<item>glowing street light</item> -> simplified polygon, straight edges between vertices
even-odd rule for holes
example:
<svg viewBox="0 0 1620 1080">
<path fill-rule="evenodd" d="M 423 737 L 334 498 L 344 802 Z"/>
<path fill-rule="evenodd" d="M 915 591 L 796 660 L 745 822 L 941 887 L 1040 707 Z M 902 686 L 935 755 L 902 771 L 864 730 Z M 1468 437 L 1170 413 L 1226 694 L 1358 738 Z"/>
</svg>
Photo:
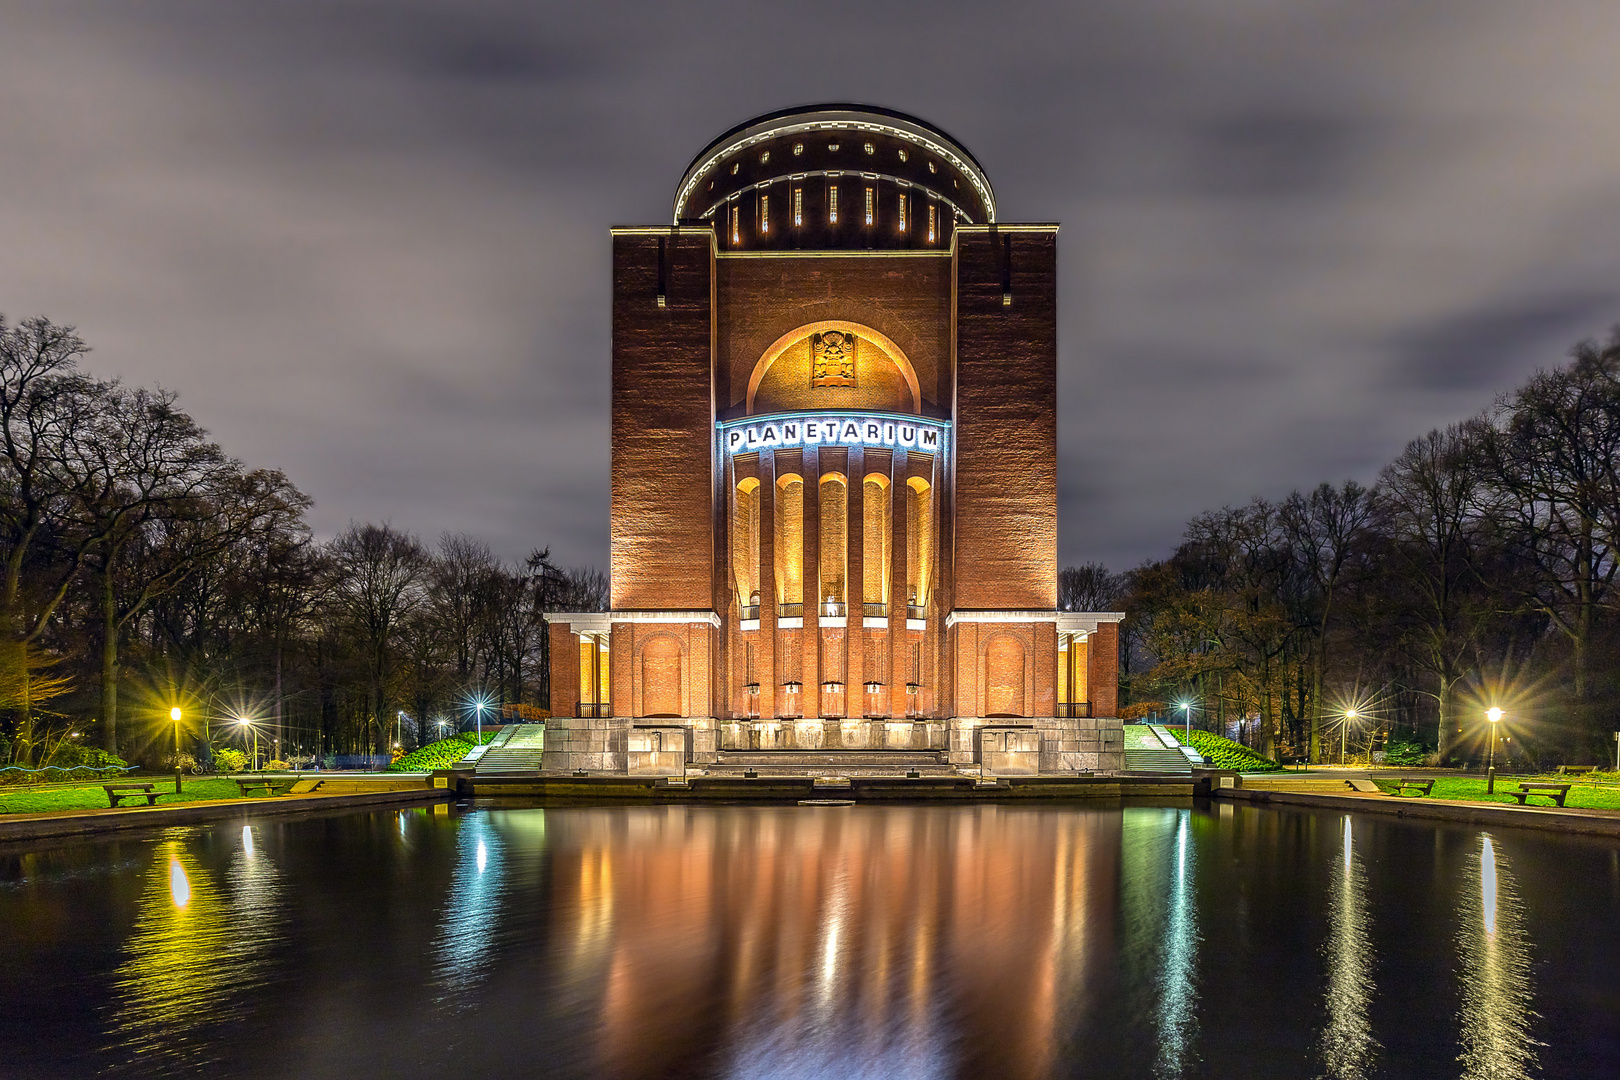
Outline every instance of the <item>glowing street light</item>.
<svg viewBox="0 0 1620 1080">
<path fill-rule="evenodd" d="M 1184 730 L 1186 739 L 1190 742 L 1190 712 L 1192 703 L 1189 701 L 1184 701 L 1177 704 L 1184 711 Z"/>
<path fill-rule="evenodd" d="M 257 772 L 259 753 L 258 730 L 252 719 L 242 716 L 237 718 L 237 723 L 247 729 L 251 729 L 254 737 L 252 770 Z"/>
<path fill-rule="evenodd" d="M 1486 716 L 1490 724 L 1490 741 L 1487 776 L 1487 794 L 1494 794 L 1494 748 L 1496 737 L 1497 726 L 1503 715 L 1503 709 L 1494 706 L 1487 710 Z"/>
<path fill-rule="evenodd" d="M 180 793 L 182 789 L 182 776 L 180 726 L 182 711 L 177 705 L 171 708 L 169 714 L 174 726 L 176 794 Z"/>
<path fill-rule="evenodd" d="M 1344 711 L 1344 722 L 1341 726 L 1341 767 L 1346 763 L 1347 755 L 1347 733 L 1349 725 L 1354 722 L 1358 715 L 1358 710 L 1352 706 Z"/>
</svg>

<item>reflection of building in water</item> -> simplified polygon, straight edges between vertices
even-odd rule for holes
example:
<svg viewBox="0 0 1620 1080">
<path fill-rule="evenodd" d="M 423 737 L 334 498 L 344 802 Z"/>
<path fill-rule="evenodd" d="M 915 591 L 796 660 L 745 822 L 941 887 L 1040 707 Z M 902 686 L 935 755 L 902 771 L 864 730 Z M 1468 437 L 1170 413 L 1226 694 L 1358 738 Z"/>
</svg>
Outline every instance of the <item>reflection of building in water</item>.
<svg viewBox="0 0 1620 1080">
<path fill-rule="evenodd" d="M 1529 940 L 1523 925 L 1523 911 L 1511 867 L 1489 834 L 1482 834 L 1479 854 L 1470 857 L 1462 903 L 1458 939 L 1461 956 L 1461 1010 L 1459 1016 L 1464 1080 L 1514 1080 L 1531 1075 L 1537 1068 L 1537 1058 L 1530 1032 L 1532 990 Z"/>
<path fill-rule="evenodd" d="M 172 830 L 154 847 L 126 957 L 114 979 L 120 998 L 114 1023 L 126 1046 L 137 1053 L 181 1057 L 190 1045 L 207 1042 L 200 1029 L 229 1018 L 242 999 L 267 977 L 273 964 L 272 948 L 282 932 L 283 914 L 276 868 L 267 855 L 254 849 L 251 827 L 241 829 L 241 847 L 231 855 L 223 894 L 194 852 L 191 830 Z"/>
<path fill-rule="evenodd" d="M 722 751 L 922 750 L 964 765 L 978 759 L 983 719 L 1022 728 L 1010 749 L 1046 771 L 1120 767 L 1124 748 L 1116 710 L 1118 614 L 1056 610 L 1056 225 L 999 222 L 989 181 L 966 148 L 929 123 L 879 109 L 831 104 L 763 116 L 724 134 L 699 154 L 681 180 L 669 223 L 613 230 L 611 612 L 553 614 L 546 769 L 670 769 L 665 755 L 711 764 Z"/>
<path fill-rule="evenodd" d="M 570 985 L 605 984 L 599 1022 L 604 1071 L 611 1076 L 660 1076 L 692 1055 L 694 1038 L 733 1048 L 725 1069 L 732 1075 L 936 1075 L 948 1067 L 962 1075 L 1043 1076 L 1099 965 L 1111 962 L 1119 819 L 1113 815 L 976 807 L 969 810 L 760 810 L 736 814 L 675 807 L 663 812 L 574 811 L 550 819 L 548 854 L 559 925 L 556 946 Z"/>
<path fill-rule="evenodd" d="M 1322 1036 L 1321 1051 L 1324 1075 L 1335 1080 L 1361 1080 L 1371 1074 L 1375 1046 L 1368 1013 L 1373 987 L 1371 974 L 1374 957 L 1369 927 L 1369 917 L 1364 870 L 1354 851 L 1351 815 L 1343 817 L 1342 858 L 1330 881 L 1328 907 L 1330 932 L 1323 949 L 1329 976 L 1325 1000 L 1328 1020 Z"/>
</svg>

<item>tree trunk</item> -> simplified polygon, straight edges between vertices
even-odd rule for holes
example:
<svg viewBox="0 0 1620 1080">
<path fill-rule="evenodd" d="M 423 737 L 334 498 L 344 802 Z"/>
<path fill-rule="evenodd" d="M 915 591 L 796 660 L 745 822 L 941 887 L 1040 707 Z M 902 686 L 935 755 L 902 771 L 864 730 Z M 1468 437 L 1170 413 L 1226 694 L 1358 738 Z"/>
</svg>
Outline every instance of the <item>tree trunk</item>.
<svg viewBox="0 0 1620 1080">
<path fill-rule="evenodd" d="M 102 574 L 102 602 L 103 640 L 101 674 L 101 704 L 104 728 L 104 744 L 107 752 L 117 755 L 118 749 L 117 713 L 119 631 L 115 598 L 110 571 Z"/>
</svg>

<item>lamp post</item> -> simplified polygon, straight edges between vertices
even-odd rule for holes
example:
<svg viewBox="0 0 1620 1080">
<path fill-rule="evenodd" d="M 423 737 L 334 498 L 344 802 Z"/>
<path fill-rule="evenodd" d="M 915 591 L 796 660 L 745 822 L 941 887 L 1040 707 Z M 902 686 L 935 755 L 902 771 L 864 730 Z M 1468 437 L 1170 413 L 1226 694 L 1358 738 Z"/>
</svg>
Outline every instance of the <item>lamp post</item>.
<svg viewBox="0 0 1620 1080">
<path fill-rule="evenodd" d="M 475 745 L 482 746 L 481 729 L 482 714 L 486 704 L 481 696 L 474 702 L 475 708 L 477 735 L 477 741 Z"/>
<path fill-rule="evenodd" d="M 174 725 L 176 795 L 182 791 L 182 776 L 180 726 L 182 710 L 176 705 L 170 709 L 170 717 Z"/>
<path fill-rule="evenodd" d="M 1502 710 L 1498 707 L 1492 706 L 1486 714 L 1490 724 L 1490 738 L 1487 777 L 1487 794 L 1494 794 L 1494 749 L 1497 726 L 1503 714 Z"/>
<path fill-rule="evenodd" d="M 258 767 L 259 748 L 258 737 L 258 730 L 251 719 L 247 717 L 238 717 L 237 723 L 251 730 L 254 738 L 251 771 L 257 771 Z"/>
<path fill-rule="evenodd" d="M 1184 712 L 1184 735 L 1190 744 L 1190 714 L 1191 702 L 1182 702 L 1181 707 Z"/>
<path fill-rule="evenodd" d="M 1346 764 L 1347 754 L 1347 733 L 1349 725 L 1356 719 L 1358 712 L 1354 707 L 1345 710 L 1344 721 L 1341 726 L 1341 767 Z"/>
</svg>

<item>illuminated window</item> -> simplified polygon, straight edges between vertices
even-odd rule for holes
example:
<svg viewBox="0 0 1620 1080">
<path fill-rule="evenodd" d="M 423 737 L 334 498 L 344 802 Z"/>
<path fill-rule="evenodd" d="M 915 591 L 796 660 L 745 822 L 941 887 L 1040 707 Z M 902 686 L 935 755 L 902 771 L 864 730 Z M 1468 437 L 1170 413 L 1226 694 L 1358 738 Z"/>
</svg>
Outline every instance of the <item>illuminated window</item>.
<svg viewBox="0 0 1620 1080">
<path fill-rule="evenodd" d="M 804 148 L 802 143 L 795 143 L 792 150 L 793 155 L 798 156 L 802 154 Z"/>
<path fill-rule="evenodd" d="M 834 142 L 828 144 L 828 150 L 834 152 L 838 151 L 840 147 L 840 144 Z"/>
<path fill-rule="evenodd" d="M 765 164 L 769 162 L 770 158 L 770 151 L 765 151 L 760 156 L 760 160 L 761 164 Z"/>
<path fill-rule="evenodd" d="M 739 171 L 740 163 L 733 163 L 730 171 L 732 175 L 737 175 L 738 171 Z"/>
<path fill-rule="evenodd" d="M 937 167 L 935 162 L 929 160 L 928 164 L 928 168 L 930 173 L 937 173 Z"/>
<path fill-rule="evenodd" d="M 867 142 L 869 143 L 864 144 L 864 150 L 866 154 L 871 155 L 875 153 L 875 149 L 874 144 Z"/>
<path fill-rule="evenodd" d="M 794 224 L 796 227 L 802 225 L 803 200 L 803 188 L 795 188 L 793 192 L 793 214 Z"/>
<path fill-rule="evenodd" d="M 760 229 L 761 234 L 768 234 L 770 221 L 769 206 L 769 196 L 761 194 L 759 203 Z"/>
<path fill-rule="evenodd" d="M 899 152 L 899 160 L 903 163 L 908 160 L 908 155 L 906 150 L 902 149 Z"/>
<path fill-rule="evenodd" d="M 740 240 L 740 207 L 733 205 L 731 209 L 731 225 L 732 243 L 737 244 Z"/>
<path fill-rule="evenodd" d="M 928 207 L 927 232 L 927 243 L 934 243 L 936 238 L 937 224 L 937 205 L 931 203 Z"/>
<path fill-rule="evenodd" d="M 875 193 L 872 187 L 865 188 L 865 224 L 869 226 L 874 223 L 875 199 Z"/>
<path fill-rule="evenodd" d="M 832 224 L 836 224 L 838 220 L 838 189 L 836 185 L 829 185 L 828 192 L 829 222 Z"/>
<path fill-rule="evenodd" d="M 906 194 L 902 192 L 898 197 L 898 226 L 901 233 L 907 231 L 907 208 L 908 198 Z"/>
</svg>

